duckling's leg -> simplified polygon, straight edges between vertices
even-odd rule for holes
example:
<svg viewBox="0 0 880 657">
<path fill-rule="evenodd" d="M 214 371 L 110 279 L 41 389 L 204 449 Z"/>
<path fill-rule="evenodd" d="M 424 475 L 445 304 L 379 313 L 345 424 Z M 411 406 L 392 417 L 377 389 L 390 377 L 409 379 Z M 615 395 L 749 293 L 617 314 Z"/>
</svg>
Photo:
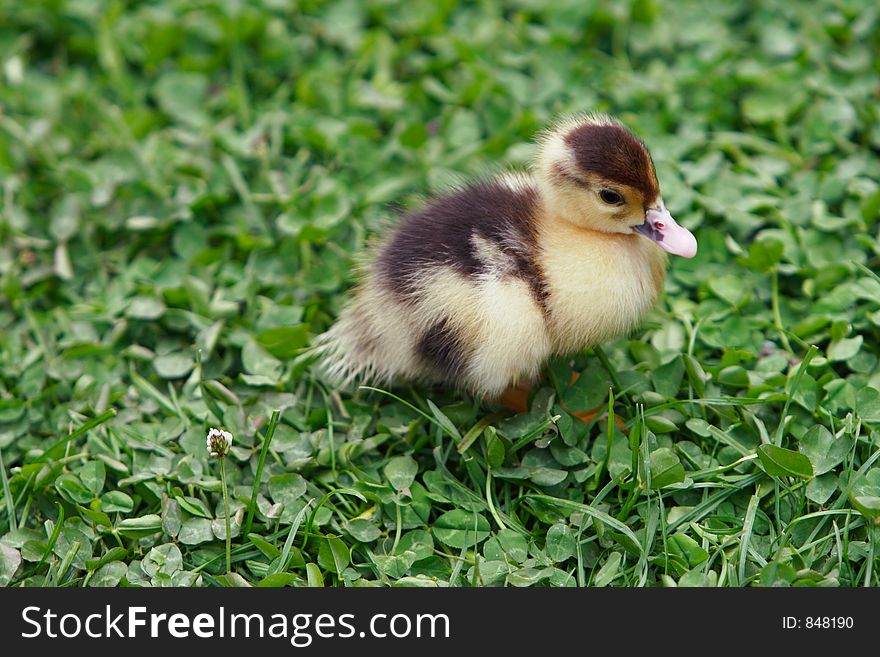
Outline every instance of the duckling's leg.
<svg viewBox="0 0 880 657">
<path fill-rule="evenodd" d="M 567 409 L 572 416 L 576 417 L 589 424 L 601 413 L 606 409 L 606 405 L 603 404 L 591 410 L 583 412 L 573 412 Z M 622 420 L 619 416 L 615 415 L 615 419 L 616 423 L 621 430 L 625 431 L 626 427 Z M 580 376 L 579 372 L 573 371 L 569 384 L 570 385 L 574 384 Z"/>
<path fill-rule="evenodd" d="M 605 407 L 603 405 L 589 411 L 581 412 L 576 412 L 568 411 L 570 415 L 579 419 L 588 424 L 594 421 L 598 415 L 602 412 Z M 619 426 L 623 430 L 620 419 L 615 416 Z"/>
<path fill-rule="evenodd" d="M 495 401 L 507 408 L 518 413 L 523 413 L 528 412 L 528 397 L 532 386 L 524 384 L 517 384 L 507 388 Z"/>
<path fill-rule="evenodd" d="M 528 399 L 531 389 L 531 385 L 527 384 L 519 384 L 509 387 L 494 400 L 503 406 L 518 413 L 528 412 Z M 570 415 L 579 419 L 588 424 L 594 421 L 606 408 L 604 404 L 588 411 L 576 412 L 566 409 Z M 615 416 L 616 423 L 621 430 L 625 430 L 625 425 L 619 416 Z M 573 373 L 571 383 L 577 379 L 579 373 Z"/>
<path fill-rule="evenodd" d="M 581 412 L 573 412 L 567 409 L 571 415 L 580 419 L 587 424 L 591 423 L 603 409 L 605 405 L 601 405 L 589 411 Z M 578 379 L 581 374 L 576 371 L 572 371 L 569 383 L 569 386 L 573 385 Z"/>
</svg>

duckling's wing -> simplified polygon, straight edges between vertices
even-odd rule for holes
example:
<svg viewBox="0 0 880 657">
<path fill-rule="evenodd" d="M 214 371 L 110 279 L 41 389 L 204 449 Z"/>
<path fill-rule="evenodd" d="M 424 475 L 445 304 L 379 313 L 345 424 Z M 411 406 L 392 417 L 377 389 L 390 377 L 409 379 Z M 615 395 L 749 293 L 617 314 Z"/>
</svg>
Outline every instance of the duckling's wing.
<svg viewBox="0 0 880 657">
<path fill-rule="evenodd" d="M 434 200 L 424 208 L 405 217 L 380 251 L 375 266 L 383 286 L 403 302 L 411 302 L 418 297 L 421 284 L 435 267 L 447 267 L 473 281 L 489 274 L 519 277 L 528 283 L 537 301 L 542 302 L 544 292 L 536 255 L 536 220 L 540 200 L 537 188 L 525 176 L 475 182 Z M 502 254 L 502 258 L 486 257 L 485 245 L 489 245 Z"/>
</svg>

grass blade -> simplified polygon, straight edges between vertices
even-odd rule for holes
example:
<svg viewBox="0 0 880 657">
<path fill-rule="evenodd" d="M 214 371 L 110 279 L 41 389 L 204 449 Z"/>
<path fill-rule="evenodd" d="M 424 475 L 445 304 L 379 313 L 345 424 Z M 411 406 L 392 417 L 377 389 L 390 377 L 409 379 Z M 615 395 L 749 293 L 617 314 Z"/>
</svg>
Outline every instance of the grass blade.
<svg viewBox="0 0 880 657">
<path fill-rule="evenodd" d="M 257 504 L 257 499 L 259 491 L 265 460 L 280 417 L 280 410 L 274 410 L 271 416 L 262 445 L 256 471 L 250 502 L 248 508 L 245 525 L 242 534 L 246 536 L 250 534 L 253 518 Z"/>
</svg>

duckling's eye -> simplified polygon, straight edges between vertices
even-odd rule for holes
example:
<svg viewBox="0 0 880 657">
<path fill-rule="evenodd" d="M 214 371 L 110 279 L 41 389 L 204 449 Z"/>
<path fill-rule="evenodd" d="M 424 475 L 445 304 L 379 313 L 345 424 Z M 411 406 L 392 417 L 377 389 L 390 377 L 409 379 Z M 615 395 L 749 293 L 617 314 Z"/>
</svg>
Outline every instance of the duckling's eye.
<svg viewBox="0 0 880 657">
<path fill-rule="evenodd" d="M 619 205 L 623 203 L 624 199 L 619 193 L 609 189 L 602 189 L 599 193 L 600 198 L 606 203 L 610 205 Z"/>
</svg>

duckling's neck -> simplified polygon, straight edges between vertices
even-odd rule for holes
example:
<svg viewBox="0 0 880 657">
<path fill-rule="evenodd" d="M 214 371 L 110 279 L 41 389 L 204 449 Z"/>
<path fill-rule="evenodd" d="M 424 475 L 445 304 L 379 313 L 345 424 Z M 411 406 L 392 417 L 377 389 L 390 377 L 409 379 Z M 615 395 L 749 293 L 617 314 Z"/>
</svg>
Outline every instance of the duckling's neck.
<svg viewBox="0 0 880 657">
<path fill-rule="evenodd" d="M 657 299 L 665 277 L 666 254 L 647 238 L 637 234 L 606 233 L 577 226 L 555 214 L 546 213 L 538 223 L 538 254 L 547 292 L 548 325 L 553 351 L 562 354 L 578 351 L 634 329 Z"/>
</svg>

